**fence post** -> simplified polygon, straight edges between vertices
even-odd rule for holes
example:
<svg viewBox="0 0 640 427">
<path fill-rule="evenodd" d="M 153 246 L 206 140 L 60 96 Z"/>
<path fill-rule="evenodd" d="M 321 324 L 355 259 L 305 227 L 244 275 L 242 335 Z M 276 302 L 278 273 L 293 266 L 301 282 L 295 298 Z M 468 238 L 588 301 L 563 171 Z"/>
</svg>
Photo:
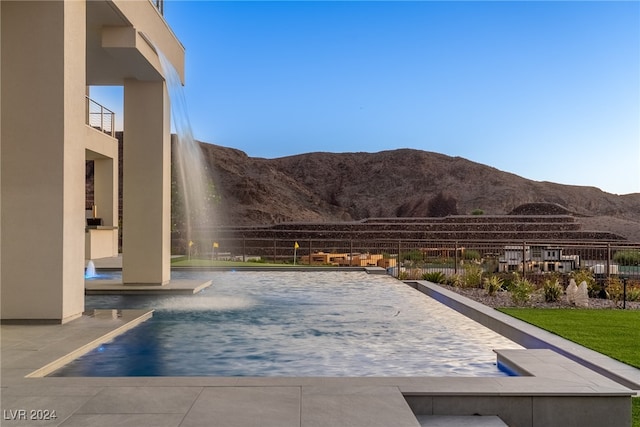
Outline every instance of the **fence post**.
<svg viewBox="0 0 640 427">
<path fill-rule="evenodd" d="M 105 132 L 104 123 L 104 108 L 101 104 L 100 107 L 100 131 L 104 133 Z"/>
<path fill-rule="evenodd" d="M 607 243 L 607 254 L 606 267 L 606 271 L 605 273 L 607 278 L 611 277 L 610 276 L 610 268 L 611 262 L 610 264 L 611 258 L 611 244 L 609 243 Z"/>
<path fill-rule="evenodd" d="M 243 258 L 243 262 L 246 262 L 246 245 L 245 236 L 243 236 L 242 239 L 242 244 L 243 250 L 242 248 Z"/>
<path fill-rule="evenodd" d="M 522 255 L 523 256 L 522 263 L 523 279 L 526 278 L 526 242 L 524 241 L 523 240 Z"/>
<path fill-rule="evenodd" d="M 349 251 L 349 266 L 352 266 L 353 260 L 353 240 L 354 239 L 350 238 L 349 243 L 350 244 Z"/>
<path fill-rule="evenodd" d="M 623 278 L 623 309 L 626 309 L 627 289 L 627 278 Z"/>
<path fill-rule="evenodd" d="M 308 263 L 311 267 L 312 263 L 312 243 L 311 239 L 309 239 L 308 244 L 308 250 L 309 250 L 308 255 L 308 259 L 309 261 Z"/>
<path fill-rule="evenodd" d="M 400 279 L 400 275 L 401 257 L 401 242 L 402 241 L 398 240 L 398 247 L 397 266 L 397 278 Z"/>
<path fill-rule="evenodd" d="M 454 274 L 457 275 L 458 273 L 458 262 L 459 264 L 458 254 L 459 246 L 458 248 L 458 243 L 456 240 L 455 244 L 454 253 Z"/>
<path fill-rule="evenodd" d="M 276 239 L 274 236 L 273 245 L 274 243 L 273 259 L 274 265 L 277 261 L 276 260 L 277 254 L 276 244 L 277 245 Z"/>
</svg>

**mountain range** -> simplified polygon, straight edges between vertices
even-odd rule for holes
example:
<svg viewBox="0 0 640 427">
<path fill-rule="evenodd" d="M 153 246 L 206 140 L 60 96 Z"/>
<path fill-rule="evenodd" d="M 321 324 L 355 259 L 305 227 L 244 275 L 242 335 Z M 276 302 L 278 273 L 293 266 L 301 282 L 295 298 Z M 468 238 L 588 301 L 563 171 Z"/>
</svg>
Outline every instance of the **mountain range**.
<svg viewBox="0 0 640 427">
<path fill-rule="evenodd" d="M 459 157 L 411 149 L 401 149 L 371 153 L 336 153 L 316 152 L 272 159 L 250 157 L 241 150 L 200 142 L 205 161 L 211 171 L 220 201 L 218 208 L 218 224 L 235 226 L 273 224 L 284 222 L 333 222 L 356 221 L 367 218 L 414 217 L 429 217 L 430 203 L 437 195 L 454 201 L 458 214 L 483 213 L 489 215 L 507 215 L 522 204 L 543 203 L 556 205 L 579 219 L 584 229 L 610 231 L 640 243 L 640 193 L 621 195 L 610 194 L 594 187 L 576 186 L 534 181 Z"/>
</svg>

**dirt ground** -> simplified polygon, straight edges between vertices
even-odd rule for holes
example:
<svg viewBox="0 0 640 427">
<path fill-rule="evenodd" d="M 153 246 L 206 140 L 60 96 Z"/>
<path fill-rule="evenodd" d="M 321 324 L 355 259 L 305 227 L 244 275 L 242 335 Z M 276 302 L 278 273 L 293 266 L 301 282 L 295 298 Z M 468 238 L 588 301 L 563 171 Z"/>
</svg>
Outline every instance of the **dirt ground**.
<svg viewBox="0 0 640 427">
<path fill-rule="evenodd" d="M 638 243 L 640 244 L 640 223 L 633 221 L 618 218 L 609 216 L 595 216 L 593 217 L 581 217 L 576 219 L 582 224 L 582 229 L 586 231 L 594 230 L 603 231 L 608 231 L 624 237 L 631 242 Z"/>
</svg>

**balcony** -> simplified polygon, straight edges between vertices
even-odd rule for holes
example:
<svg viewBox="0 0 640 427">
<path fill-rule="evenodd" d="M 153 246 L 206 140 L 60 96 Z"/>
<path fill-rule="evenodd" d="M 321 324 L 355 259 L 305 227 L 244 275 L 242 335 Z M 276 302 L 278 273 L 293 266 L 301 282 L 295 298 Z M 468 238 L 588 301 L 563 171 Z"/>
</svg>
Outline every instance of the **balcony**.
<svg viewBox="0 0 640 427">
<path fill-rule="evenodd" d="M 112 137 L 115 137 L 115 113 L 93 100 L 86 96 L 86 124 L 92 128 L 104 133 Z"/>
</svg>

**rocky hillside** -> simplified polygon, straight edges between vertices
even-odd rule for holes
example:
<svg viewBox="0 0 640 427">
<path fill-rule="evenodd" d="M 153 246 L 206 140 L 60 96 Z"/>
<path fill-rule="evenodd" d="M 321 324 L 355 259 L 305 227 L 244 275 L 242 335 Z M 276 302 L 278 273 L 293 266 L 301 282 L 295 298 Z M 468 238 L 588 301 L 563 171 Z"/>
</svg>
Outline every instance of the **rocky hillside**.
<svg viewBox="0 0 640 427">
<path fill-rule="evenodd" d="M 640 193 L 620 196 L 606 193 L 594 187 L 570 186 L 547 182 L 536 182 L 458 157 L 409 149 L 404 149 L 374 153 L 312 153 L 274 159 L 253 158 L 238 150 L 201 143 L 207 161 L 215 173 L 215 181 L 222 200 L 219 222 L 231 225 L 250 225 L 286 222 L 321 222 L 352 221 L 372 217 L 429 217 L 429 202 L 440 193 L 456 201 L 458 214 L 468 214 L 478 209 L 487 214 L 508 214 L 522 204 L 546 202 L 559 205 L 571 213 L 584 219 L 584 228 L 596 227 L 600 230 L 611 231 L 640 242 Z"/>
<path fill-rule="evenodd" d="M 218 208 L 218 224 L 232 226 L 277 224 L 283 222 L 329 222 L 354 221 L 374 217 L 429 217 L 429 204 L 440 192 L 449 200 L 454 199 L 458 214 L 467 215 L 478 208 L 488 215 L 519 213 L 513 210 L 525 204 L 549 203 L 561 206 L 560 210 L 543 214 L 572 214 L 579 218 L 583 230 L 609 231 L 640 243 L 640 193 L 620 196 L 606 193 L 594 187 L 569 186 L 547 182 L 536 182 L 458 157 L 451 157 L 436 153 L 407 149 L 370 153 L 312 153 L 274 159 L 253 158 L 238 150 L 201 142 L 203 154 L 213 174 L 216 187 L 222 201 Z M 93 164 L 87 164 L 87 207 L 91 206 L 93 194 Z M 122 133 L 118 132 L 120 151 L 120 194 L 122 194 Z M 524 214 L 540 214 L 540 212 L 524 212 Z"/>
</svg>

